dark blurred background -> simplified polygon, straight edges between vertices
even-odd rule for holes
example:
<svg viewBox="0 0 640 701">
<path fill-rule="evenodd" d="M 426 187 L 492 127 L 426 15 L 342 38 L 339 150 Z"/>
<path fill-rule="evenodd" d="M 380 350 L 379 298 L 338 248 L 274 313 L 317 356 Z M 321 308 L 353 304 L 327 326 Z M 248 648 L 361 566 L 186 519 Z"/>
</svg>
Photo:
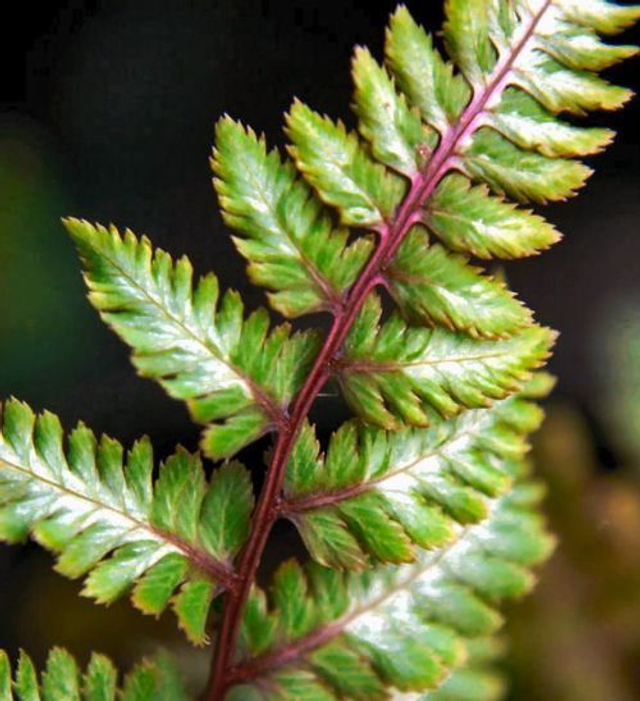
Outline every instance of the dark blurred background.
<svg viewBox="0 0 640 701">
<path fill-rule="evenodd" d="M 3 11 L 0 95 L 0 399 L 13 395 L 59 414 L 67 427 L 82 418 L 98 432 L 106 432 L 128 443 L 144 432 L 151 436 L 161 457 L 178 442 L 195 448 L 199 431 L 188 422 L 186 411 L 150 382 L 136 379 L 124 347 L 101 323 L 86 301 L 75 255 L 58 219 L 66 214 L 131 228 L 176 255 L 187 253 L 200 273 L 214 268 L 225 284 L 241 288 L 250 307 L 263 303 L 263 293 L 245 283 L 244 269 L 219 218 L 207 163 L 215 120 L 226 111 L 266 133 L 272 144 L 282 144 L 281 117 L 295 94 L 315 108 L 351 122 L 349 61 L 354 44 L 366 44 L 381 56 L 384 23 L 396 3 L 360 1 L 182 0 L 69 0 Z M 594 122 L 615 128 L 620 136 L 607 153 L 592 160 L 597 173 L 578 199 L 545 210 L 565 235 L 563 243 L 539 259 L 509 264 L 506 271 L 512 285 L 545 323 L 562 332 L 551 368 L 560 380 L 548 440 L 566 440 L 589 488 L 603 479 L 623 479 L 621 493 L 634 495 L 640 473 L 640 274 L 639 101 L 619 114 L 596 116 Z M 141 623 L 123 603 L 108 611 L 74 599 L 79 587 L 50 573 L 49 558 L 36 550 L 3 547 L 0 551 L 0 646 L 13 652 L 22 645 L 39 655 L 52 644 L 99 648 L 124 658 L 165 637 L 172 624 Z M 546 686 L 535 673 L 539 649 L 525 650 L 517 634 L 511 666 L 517 699 L 640 699 L 638 640 L 632 640 L 611 665 L 625 680 L 593 697 Z M 597 540 L 611 521 L 598 513 L 584 519 L 597 538 L 592 550 L 575 547 L 577 567 L 598 561 L 602 571 L 610 546 Z M 406 2 L 417 18 L 433 29 L 440 25 L 442 2 Z M 637 85 L 638 62 L 610 70 L 610 79 L 632 87 Z M 336 416 L 337 399 L 324 396 L 316 417 L 328 429 L 327 415 Z M 573 592 L 570 585 L 548 603 L 556 615 Z M 279 536 L 293 548 L 293 535 L 285 527 Z M 577 618 L 590 616 L 595 606 L 587 602 Z M 588 503 L 572 491 L 566 499 Z M 594 631 L 603 631 L 602 619 L 595 619 Z M 122 626 L 138 631 L 122 638 Z M 621 617 L 628 622 L 630 605 L 626 604 Z M 637 32 L 624 40 L 638 42 Z M 256 448 L 248 459 L 260 459 Z M 571 632 L 561 643 L 572 644 Z"/>
</svg>

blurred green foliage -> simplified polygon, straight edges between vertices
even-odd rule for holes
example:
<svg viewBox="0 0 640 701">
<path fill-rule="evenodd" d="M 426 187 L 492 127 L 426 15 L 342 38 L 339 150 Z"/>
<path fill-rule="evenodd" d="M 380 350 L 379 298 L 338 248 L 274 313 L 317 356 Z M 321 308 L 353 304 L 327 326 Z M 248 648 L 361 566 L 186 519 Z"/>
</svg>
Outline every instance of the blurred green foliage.
<svg viewBox="0 0 640 701">
<path fill-rule="evenodd" d="M 72 211 L 71 197 L 64 183 L 69 181 L 47 131 L 26 118 L 6 113 L 0 115 L 0 302 L 0 389 L 4 398 L 9 393 L 32 397 L 36 401 L 52 390 L 73 381 L 79 363 L 88 366 L 93 361 L 78 352 L 78 337 L 82 346 L 82 335 L 77 332 L 89 318 L 90 311 L 85 303 L 72 249 L 60 223 L 60 217 Z"/>
<path fill-rule="evenodd" d="M 543 571 L 535 594 L 512 612 L 507 633 L 511 640 L 512 699 L 520 701 L 634 701 L 640 697 L 640 500 L 639 467 L 620 466 L 616 471 L 605 471 L 600 462 L 591 430 L 577 411 L 567 406 L 554 406 L 550 411 L 546 424 L 538 438 L 535 457 L 538 472 L 548 485 L 547 511 L 559 543 L 557 552 Z"/>
<path fill-rule="evenodd" d="M 599 404 L 599 416 L 605 424 L 607 432 L 615 443 L 623 459 L 640 474 L 640 299 L 615 300 L 609 307 L 607 317 L 598 327 L 594 343 L 598 357 L 596 361 L 599 368 L 601 396 Z"/>
</svg>

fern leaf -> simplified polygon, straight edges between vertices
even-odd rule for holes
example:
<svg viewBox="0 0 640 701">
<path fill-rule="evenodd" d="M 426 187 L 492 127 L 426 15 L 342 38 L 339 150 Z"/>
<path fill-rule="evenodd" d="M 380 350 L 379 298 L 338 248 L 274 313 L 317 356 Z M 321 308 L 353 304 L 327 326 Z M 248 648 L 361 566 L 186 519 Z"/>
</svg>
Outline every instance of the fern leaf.
<svg viewBox="0 0 640 701">
<path fill-rule="evenodd" d="M 344 357 L 339 364 L 338 377 L 347 401 L 354 411 L 366 421 L 387 429 L 401 428 L 401 421 L 414 426 L 426 426 L 430 424 L 429 409 L 434 409 L 444 417 L 454 416 L 464 408 L 477 408 L 490 405 L 492 400 L 502 399 L 521 388 L 548 355 L 555 336 L 545 328 L 532 327 L 507 340 L 493 341 L 474 340 L 466 335 L 440 329 L 409 328 L 397 315 L 379 325 L 382 311 L 379 298 L 371 294 L 345 342 Z"/>
<path fill-rule="evenodd" d="M 485 77 L 491 73 L 495 67 L 497 60 L 497 55 L 494 46 L 491 41 L 491 13 L 497 3 L 491 3 L 484 0 L 446 0 L 446 21 L 444 25 L 444 36 L 449 55 L 473 88 L 483 87 L 485 81 Z"/>
<path fill-rule="evenodd" d="M 355 111 L 359 118 L 359 130 L 363 137 L 370 142 L 374 158 L 400 173 L 410 177 L 424 165 L 425 156 L 434 148 L 437 140 L 435 134 L 422 121 L 418 112 L 409 108 L 404 95 L 398 93 L 392 80 L 387 71 L 376 62 L 367 49 L 357 48 L 353 63 L 353 74 L 355 86 Z"/>
<path fill-rule="evenodd" d="M 364 237 L 348 246 L 348 232 L 344 229 L 334 230 L 331 220 L 304 181 L 296 177 L 296 172 L 290 163 L 283 163 L 276 151 L 268 152 L 263 138 L 258 139 L 254 133 L 228 118 L 224 118 L 217 124 L 215 149 L 212 165 L 217 177 L 214 182 L 219 196 L 225 220 L 239 235 L 233 239 L 239 251 L 249 262 L 248 271 L 252 281 L 270 290 L 269 299 L 272 307 L 287 317 L 295 317 L 308 313 L 332 308 L 339 303 L 345 290 L 352 285 L 371 252 L 372 241 Z"/>
<path fill-rule="evenodd" d="M 317 336 L 312 333 L 292 333 L 287 325 L 280 326 L 269 332 L 268 314 L 261 309 L 244 320 L 242 301 L 237 293 L 229 291 L 220 300 L 217 278 L 211 274 L 203 278 L 194 289 L 192 265 L 185 257 L 174 263 L 162 249 L 154 251 L 146 238 L 138 239 L 128 230 L 123 237 L 117 231 L 71 219 L 65 222 L 78 248 L 85 267 L 85 278 L 90 291 L 90 299 L 103 318 L 134 349 L 133 362 L 141 375 L 158 380 L 171 396 L 186 401 L 194 418 L 207 426 L 202 441 L 203 450 L 213 458 L 228 457 L 278 424 L 309 369 L 317 348 Z"/>
<path fill-rule="evenodd" d="M 491 500 L 508 491 L 513 481 L 503 463 L 521 460 L 529 448 L 524 434 L 537 430 L 543 416 L 537 406 L 520 398 L 510 398 L 489 409 L 470 411 L 455 419 L 435 422 L 431 428 L 406 430 L 389 433 L 351 423 L 345 425 L 331 438 L 325 459 L 320 454 L 319 445 L 310 426 L 305 426 L 290 459 L 284 491 L 284 512 L 297 527 L 312 557 L 323 566 L 351 569 L 365 568 L 371 558 L 384 562 L 412 562 L 418 557 L 415 545 L 428 549 L 441 548 L 456 538 L 459 527 L 485 519 Z"/>
<path fill-rule="evenodd" d="M 157 481 L 152 484 L 153 454 L 148 439 L 137 441 L 124 461 L 122 446 L 106 436 L 99 441 L 82 423 L 70 433 L 65 456 L 62 427 L 55 416 L 47 412 L 36 418 L 27 405 L 11 400 L 4 407 L 0 437 L 0 538 L 11 543 L 22 541 L 29 533 L 43 546 L 59 555 L 56 570 L 73 579 L 87 574 L 83 594 L 107 605 L 131 589 L 134 604 L 145 613 L 160 615 L 181 585 L 173 604 L 181 625 L 193 643 L 205 642 L 204 628 L 211 601 L 232 579 L 232 561 L 247 537 L 253 503 L 251 483 L 247 471 L 238 463 L 230 463 L 217 470 L 207 485 L 200 458 L 180 449 L 161 466 Z"/>
<path fill-rule="evenodd" d="M 289 699 L 311 697 L 321 689 L 323 699 L 356 698 L 387 699 L 401 692 L 420 692 L 439 687 L 467 659 L 469 642 L 494 634 L 501 620 L 494 607 L 502 598 L 522 595 L 533 584 L 529 569 L 548 554 L 552 542 L 544 532 L 539 516 L 531 512 L 527 484 L 507 496 L 497 500 L 483 523 L 463 528 L 455 542 L 433 554 L 423 554 L 415 564 L 347 575 L 313 565 L 304 571 L 294 562 L 286 562 L 275 576 L 268 607 L 260 590 L 253 591 L 250 624 L 243 623 L 240 661 L 234 669 L 235 680 L 246 690 L 253 681 L 255 699 Z M 255 631 L 272 631 L 267 649 L 263 634 L 255 635 Z"/>
<path fill-rule="evenodd" d="M 400 201 L 406 189 L 402 180 L 373 160 L 363 148 L 355 134 L 348 133 L 342 123 L 336 123 L 316 113 L 300 102 L 295 102 L 287 118 L 287 133 L 292 141 L 291 153 L 298 167 L 325 202 L 338 208 L 342 224 L 358 227 L 375 227 L 389 218 Z"/>
<path fill-rule="evenodd" d="M 396 255 L 386 271 L 389 292 L 406 318 L 424 326 L 440 326 L 454 330 L 466 331 L 473 337 L 504 338 L 532 323 L 532 315 L 502 283 L 481 274 L 481 269 L 467 265 L 467 259 L 451 254 L 440 245 L 429 246 L 429 237 L 423 229 L 416 226 L 409 233 L 402 243 Z"/>
<path fill-rule="evenodd" d="M 470 640 L 467 648 L 468 656 L 464 667 L 456 669 L 444 682 L 439 689 L 429 692 L 422 697 L 423 701 L 497 701 L 505 697 L 505 679 L 498 673 L 494 667 L 496 660 L 503 652 L 503 646 L 497 638 L 482 639 Z"/>
<path fill-rule="evenodd" d="M 81 671 L 75 659 L 63 648 L 55 648 L 50 651 L 40 678 L 30 657 L 26 653 L 21 652 L 16 672 L 13 676 L 8 656 L 0 650 L 0 701 L 11 701 L 15 699 L 22 701 L 117 701 L 187 701 L 188 697 L 173 660 L 167 654 L 159 654 L 142 662 L 131 670 L 124 679 L 122 687 L 118 688 L 118 672 L 109 658 L 94 652 L 85 671 Z"/>
<path fill-rule="evenodd" d="M 558 5 L 567 18 L 577 25 L 589 28 L 606 35 L 618 34 L 634 24 L 640 19 L 640 5 L 621 6 L 604 0 L 558 0 Z"/>
<path fill-rule="evenodd" d="M 623 106 L 631 97 L 632 93 L 628 89 L 612 85 L 591 72 L 570 68 L 540 52 L 538 54 L 530 56 L 527 65 L 520 69 L 517 84 L 531 94 L 545 107 L 552 112 L 557 113 L 565 111 L 578 116 L 585 116 L 589 111 L 602 110 L 616 110 Z M 572 62 L 575 56 L 570 59 L 563 55 L 563 60 Z"/>
<path fill-rule="evenodd" d="M 611 143 L 615 134 L 610 129 L 575 127 L 559 119 L 545 109 L 533 98 L 521 90 L 509 87 L 504 93 L 499 108 L 487 115 L 487 123 L 516 145 L 527 150 L 534 150 L 549 158 L 583 156 L 598 153 Z"/>
<path fill-rule="evenodd" d="M 417 106 L 426 122 L 441 133 L 457 120 L 468 103 L 470 96 L 469 86 L 460 75 L 455 73 L 452 64 L 444 61 L 439 53 L 434 47 L 432 38 L 419 27 L 404 6 L 400 6 L 391 19 L 387 33 L 386 54 L 389 66 L 401 89 L 407 96 L 409 103 Z"/>
<path fill-rule="evenodd" d="M 562 201 L 574 196 L 592 174 L 592 170 L 579 162 L 566 159 L 550 159 L 533 152 L 524 152 L 493 130 L 483 129 L 477 133 L 470 148 L 466 151 L 463 161 L 465 171 L 473 178 L 484 181 L 499 195 L 507 195 L 519 202 L 525 203 L 530 202 L 544 204 L 555 201 Z"/>
<path fill-rule="evenodd" d="M 609 129 L 583 129 L 563 118 L 622 106 L 631 93 L 602 79 L 597 73 L 636 52 L 633 47 L 607 45 L 598 35 L 617 33 L 640 16 L 640 8 L 621 8 L 602 0 L 447 0 L 444 39 L 449 61 L 403 6 L 393 15 L 386 39 L 384 67 L 362 48 L 353 60 L 355 132 L 296 100 L 286 118 L 290 162 L 267 150 L 265 140 L 226 117 L 219 123 L 213 164 L 222 207 L 253 281 L 267 288 L 271 305 L 286 317 L 328 310 L 334 323 L 321 349 L 313 332 L 292 335 L 288 325 L 273 328 L 262 309 L 245 319 L 241 299 L 231 291 L 220 300 L 216 277 L 208 276 L 194 287 L 188 260 L 175 262 L 144 239 L 72 220 L 68 224 L 85 264 L 91 299 L 106 321 L 133 347 L 135 367 L 187 403 L 195 419 L 206 426 L 202 446 L 208 456 L 226 458 L 271 429 L 279 436 L 252 523 L 253 493 L 244 467 L 225 463 L 207 484 L 198 458 L 181 451 L 167 461 L 152 485 L 150 456 L 137 446 L 123 469 L 119 445 L 73 436 L 65 459 L 59 426 L 48 415 L 35 422 L 24 406 L 11 404 L 0 460 L 0 529 L 10 541 L 30 533 L 59 554 L 58 568 L 73 576 L 89 572 L 85 592 L 106 603 L 132 587 L 136 605 L 156 614 L 172 599 L 180 624 L 194 643 L 205 642 L 207 616 L 218 591 L 227 588 L 208 698 L 258 701 L 409 698 L 487 700 L 497 696 L 502 684 L 491 669 L 501 600 L 525 593 L 534 582 L 531 570 L 553 547 L 537 509 L 542 490 L 527 479 L 527 435 L 540 422 L 540 410 L 530 403 L 550 389 L 549 376 L 533 374 L 549 355 L 554 338 L 500 282 L 468 263 L 468 256 L 516 258 L 537 254 L 560 239 L 553 227 L 521 205 L 561 201 L 575 195 L 592 173 L 578 158 L 602 150 L 613 138 Z M 306 568 L 289 561 L 277 570 L 268 594 L 254 580 L 270 530 L 279 516 L 293 520 L 315 561 Z M 335 433 L 324 456 L 307 418 L 314 400 L 332 374 L 361 422 L 351 421 Z M 67 656 L 44 680 L 72 698 L 80 693 L 76 664 Z M 154 680 L 142 673 L 124 687 L 123 698 L 142 698 Z M 376 287 L 385 286 L 398 309 L 384 318 Z M 0 689 L 8 686 L 6 661 L 0 660 Z M 25 666 L 24 679 L 37 686 L 34 668 Z M 353 244 L 346 227 L 366 230 Z M 114 689 L 112 669 L 98 669 Z"/>
<path fill-rule="evenodd" d="M 472 186 L 466 178 L 458 174 L 451 174 L 443 180 L 426 206 L 424 212 L 424 224 L 450 249 L 487 259 L 495 257 L 507 259 L 531 256 L 550 247 L 560 239 L 559 233 L 542 218 L 515 206 L 497 197 L 490 196 L 485 186 Z"/>
</svg>

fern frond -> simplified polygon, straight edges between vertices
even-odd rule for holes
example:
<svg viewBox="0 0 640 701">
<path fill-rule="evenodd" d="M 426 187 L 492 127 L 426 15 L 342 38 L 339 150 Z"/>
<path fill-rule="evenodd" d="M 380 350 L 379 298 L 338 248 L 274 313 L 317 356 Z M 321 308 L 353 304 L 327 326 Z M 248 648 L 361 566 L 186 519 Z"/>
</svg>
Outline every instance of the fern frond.
<svg viewBox="0 0 640 701">
<path fill-rule="evenodd" d="M 469 641 L 492 635 L 502 620 L 494 607 L 502 598 L 523 595 L 533 582 L 529 569 L 547 555 L 552 543 L 542 528 L 540 517 L 531 510 L 540 493 L 526 484 L 494 502 L 484 523 L 463 528 L 456 542 L 432 554 L 423 554 L 415 565 L 379 569 L 361 574 L 345 574 L 311 565 L 305 572 L 295 562 L 287 562 L 276 572 L 269 599 L 258 588 L 253 590 L 241 631 L 241 657 L 233 673 L 234 681 L 246 685 L 251 681 L 256 699 L 341 698 L 389 699 L 400 692 L 419 692 L 436 688 L 467 660 Z"/>
<path fill-rule="evenodd" d="M 291 456 L 284 489 L 283 511 L 297 527 L 312 557 L 323 566 L 361 570 L 373 559 L 384 562 L 412 562 L 419 556 L 415 546 L 435 550 L 455 541 L 460 527 L 481 521 L 486 518 L 491 501 L 511 488 L 511 462 L 522 460 L 528 449 L 526 434 L 538 429 L 543 414 L 536 405 L 521 398 L 509 398 L 491 408 L 467 412 L 457 419 L 436 421 L 430 429 L 414 429 L 388 433 L 353 422 L 345 425 L 331 438 L 325 458 L 320 455 L 320 447 L 310 426 L 305 426 Z"/>
<path fill-rule="evenodd" d="M 345 397 L 351 408 L 365 420 L 386 429 L 399 429 L 403 423 L 416 426 L 429 426 L 429 409 L 433 409 L 445 417 L 455 416 L 465 408 L 477 408 L 490 405 L 492 400 L 501 399 L 520 389 L 547 357 L 555 337 L 549 330 L 538 327 L 529 328 L 506 340 L 490 341 L 478 340 L 440 328 L 434 330 L 408 327 L 396 314 L 380 326 L 382 309 L 379 298 L 370 294 L 346 341 L 343 357 L 340 361 L 338 375 Z"/>
<path fill-rule="evenodd" d="M 188 701 L 188 696 L 174 662 L 167 654 L 161 653 L 140 663 L 126 675 L 121 686 L 118 682 L 118 673 L 111 660 L 103 655 L 93 653 L 85 671 L 81 671 L 75 659 L 63 648 L 53 648 L 49 654 L 43 672 L 39 675 L 30 657 L 22 651 L 14 676 L 7 654 L 0 650 L 0 701 L 7 701 L 117 701 Z"/>
<path fill-rule="evenodd" d="M 269 319 L 265 310 L 259 310 L 244 320 L 242 301 L 236 292 L 230 290 L 220 298 L 217 278 L 212 274 L 202 278 L 194 288 L 192 265 L 185 256 L 176 263 L 162 250 L 154 250 L 146 237 L 138 239 L 129 230 L 122 237 L 113 226 L 110 230 L 71 218 L 66 225 L 78 248 L 85 267 L 85 279 L 90 291 L 89 298 L 104 320 L 134 349 L 133 362 L 141 375 L 158 380 L 171 396 L 186 401 L 194 418 L 207 426 L 202 441 L 203 450 L 213 458 L 228 457 L 280 423 L 289 403 L 306 376 L 317 349 L 317 335 L 307 332 L 292 334 L 287 324 L 269 331 Z"/>
<path fill-rule="evenodd" d="M 527 435 L 540 421 L 540 411 L 529 403 L 549 390 L 549 378 L 532 374 L 547 358 L 555 337 L 500 282 L 469 263 L 469 258 L 517 258 L 537 254 L 560 239 L 553 226 L 521 205 L 561 201 L 576 194 L 592 173 L 578 158 L 600 151 L 613 139 L 609 129 L 583 129 L 563 118 L 622 106 L 631 93 L 602 79 L 597 72 L 634 53 L 634 47 L 606 45 L 598 35 L 615 33 L 640 17 L 640 8 L 621 8 L 599 0 L 447 0 L 444 39 L 449 61 L 403 6 L 394 13 L 387 33 L 384 66 L 361 48 L 353 60 L 355 131 L 296 100 L 286 118 L 289 160 L 282 158 L 251 131 L 226 117 L 218 124 L 213 164 L 222 207 L 254 281 L 268 289 L 270 305 L 287 317 L 324 310 L 333 316 L 331 328 L 321 347 L 314 331 L 292 335 L 288 324 L 272 329 L 264 309 L 245 318 L 241 299 L 230 291 L 219 300 L 218 280 L 210 274 L 193 287 L 191 264 L 152 249 L 148 240 L 70 219 L 68 226 L 84 260 L 91 301 L 133 350 L 136 368 L 188 404 L 194 418 L 205 426 L 203 452 L 225 459 L 269 430 L 278 434 L 255 513 L 247 474 L 238 464 L 223 465 L 206 485 L 197 457 L 181 452 L 164 465 L 155 486 L 135 455 L 124 470 L 112 444 L 64 460 L 59 430 L 49 417 L 38 420 L 32 445 L 30 417 L 22 429 L 8 425 L 8 469 L 0 470 L 0 524 L 12 539 L 30 532 L 61 555 L 58 566 L 79 574 L 91 570 L 86 590 L 106 602 L 132 585 L 137 604 L 156 613 L 181 586 L 173 606 L 191 639 L 201 643 L 212 597 L 225 586 L 208 699 L 386 699 L 423 694 L 431 700 L 493 698 L 501 686 L 488 668 L 502 599 L 526 592 L 533 582 L 531 568 L 549 554 L 552 544 L 537 509 L 541 489 L 527 482 Z M 255 584 L 269 532 L 280 517 L 293 519 L 315 561 L 307 569 L 288 561 L 276 573 L 268 595 Z M 335 433 L 324 457 L 307 419 L 315 399 L 332 375 L 362 423 L 350 422 Z M 376 288 L 386 289 L 399 309 L 384 317 Z M 87 492 L 98 485 L 102 499 L 85 506 Z M 102 531 L 94 538 L 93 514 Z"/>
<path fill-rule="evenodd" d="M 214 182 L 223 211 L 225 222 L 240 234 L 233 239 L 239 251 L 249 262 L 248 271 L 252 281 L 271 290 L 268 296 L 272 307 L 289 318 L 312 312 L 331 309 L 340 304 L 342 295 L 354 282 L 371 253 L 372 241 L 365 237 L 348 245 L 348 230 L 334 229 L 331 218 L 313 195 L 308 185 L 299 177 L 290 163 L 283 163 L 277 151 L 268 152 L 264 138 L 257 138 L 254 132 L 225 117 L 216 126 L 216 146 L 211 164 L 216 176 Z"/>
<path fill-rule="evenodd" d="M 216 471 L 208 485 L 199 456 L 180 449 L 161 466 L 157 480 L 152 482 L 154 466 L 152 447 L 146 438 L 136 442 L 125 459 L 121 444 L 105 436 L 98 442 L 92 432 L 81 424 L 69 434 L 66 447 L 59 420 L 49 412 L 36 417 L 27 405 L 11 399 L 3 408 L 0 438 L 0 539 L 15 544 L 31 534 L 43 546 L 59 555 L 55 569 L 71 579 L 87 575 L 83 594 L 107 605 L 133 588 L 132 602 L 145 613 L 158 615 L 172 602 L 180 624 L 191 640 L 199 645 L 206 640 L 205 623 L 212 599 L 233 581 L 232 560 L 246 540 L 253 506 L 252 486 L 247 471 L 238 463 L 229 463 Z"/>
</svg>

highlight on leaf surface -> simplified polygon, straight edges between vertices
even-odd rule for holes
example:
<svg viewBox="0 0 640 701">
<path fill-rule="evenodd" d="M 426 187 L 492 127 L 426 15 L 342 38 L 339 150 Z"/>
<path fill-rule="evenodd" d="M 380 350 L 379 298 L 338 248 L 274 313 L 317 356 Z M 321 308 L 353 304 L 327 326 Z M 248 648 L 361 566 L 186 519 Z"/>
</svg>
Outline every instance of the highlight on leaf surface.
<svg viewBox="0 0 640 701">
<path fill-rule="evenodd" d="M 8 656 L 0 650 L 0 701 L 114 701 L 188 701 L 188 697 L 174 661 L 166 654 L 160 653 L 136 665 L 124 678 L 120 685 L 118 672 L 110 659 L 100 654 L 93 653 L 85 670 L 81 670 L 73 656 L 60 647 L 50 650 L 43 672 L 39 675 L 31 658 L 22 651 L 17 666 L 13 674 Z"/>
<path fill-rule="evenodd" d="M 468 660 L 470 641 L 481 641 L 494 634 L 502 619 L 494 608 L 500 600 L 525 594 L 533 583 L 529 568 L 547 557 L 552 545 L 534 508 L 540 493 L 525 483 L 495 502 L 482 522 L 462 528 L 454 542 L 434 553 L 423 553 L 413 565 L 378 568 L 361 574 L 346 574 L 312 565 L 305 570 L 291 560 L 277 570 L 268 598 L 260 589 L 254 589 L 243 620 L 241 632 L 241 658 L 234 671 L 235 680 L 244 684 L 230 698 L 282 699 L 309 698 L 335 699 L 350 698 L 390 699 L 401 692 L 422 692 L 437 688 Z M 252 685 L 254 696 L 242 696 Z M 514 469 L 513 477 L 519 477 L 521 469 Z"/>
<path fill-rule="evenodd" d="M 219 468 L 207 484 L 200 457 L 180 448 L 161 465 L 157 480 L 152 482 L 154 466 L 152 447 L 146 437 L 136 443 L 126 456 L 120 443 L 105 436 L 99 440 L 81 423 L 65 438 L 57 417 L 47 412 L 37 418 L 28 406 L 12 399 L 3 406 L 0 436 L 0 538 L 10 543 L 20 542 L 31 534 L 37 542 L 58 555 L 56 570 L 71 579 L 86 575 L 83 594 L 107 605 L 131 590 L 134 605 L 145 613 L 159 615 L 171 602 L 180 624 L 191 641 L 200 645 L 206 641 L 205 625 L 211 601 L 231 581 L 233 559 L 246 540 L 253 503 L 252 485 L 244 466 L 232 462 Z"/>
<path fill-rule="evenodd" d="M 221 297 L 217 278 L 211 273 L 194 285 L 192 265 L 185 256 L 175 263 L 163 250 L 154 250 L 146 237 L 139 239 L 129 230 L 123 236 L 113 227 L 108 229 L 71 218 L 65 222 L 83 260 L 90 300 L 104 319 L 133 349 L 133 361 L 140 374 L 157 380 L 171 396 L 186 401 L 195 420 L 206 425 L 202 443 L 203 451 L 215 458 L 228 457 L 275 426 L 304 379 L 317 349 L 317 337 L 311 332 L 291 333 L 290 326 L 282 325 L 271 330 L 267 311 L 259 310 L 245 319 L 243 302 L 237 292 L 229 291 Z"/>
</svg>

